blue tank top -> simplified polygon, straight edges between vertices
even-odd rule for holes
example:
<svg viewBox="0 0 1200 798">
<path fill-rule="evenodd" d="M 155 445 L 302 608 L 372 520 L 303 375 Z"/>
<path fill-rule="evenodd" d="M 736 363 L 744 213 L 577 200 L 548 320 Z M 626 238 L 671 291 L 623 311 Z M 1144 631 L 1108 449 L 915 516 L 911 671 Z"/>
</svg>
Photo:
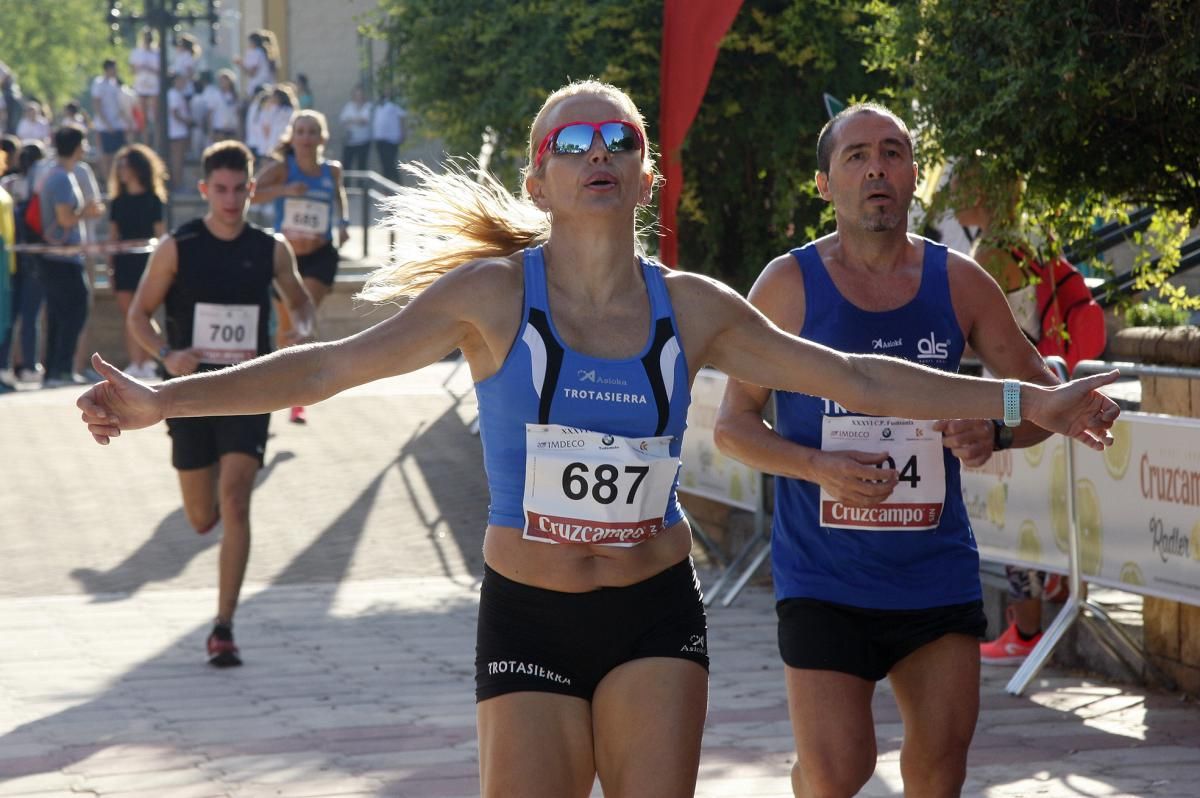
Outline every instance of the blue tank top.
<svg viewBox="0 0 1200 798">
<path fill-rule="evenodd" d="M 324 203 L 328 208 L 328 221 L 322 234 L 326 238 L 332 241 L 332 231 L 334 220 L 334 200 L 336 187 L 331 167 L 327 161 L 321 163 L 319 176 L 312 176 L 302 171 L 298 165 L 294 154 L 287 154 L 286 159 L 287 174 L 284 183 L 302 182 L 307 186 L 307 191 L 299 199 Z M 279 231 L 283 229 L 285 204 L 288 197 L 276 197 L 274 202 L 275 214 L 275 230 Z"/>
<path fill-rule="evenodd" d="M 805 597 L 870 609 L 918 609 L 966 602 L 981 599 L 978 552 L 961 491 L 958 459 L 943 449 L 946 493 L 941 521 L 936 530 L 913 532 L 881 532 L 834 529 L 819 525 L 819 485 L 806 481 L 777 477 L 772 544 L 772 563 L 777 598 Z M 883 312 L 867 312 L 848 302 L 836 288 L 813 243 L 793 251 L 804 280 L 805 317 L 800 336 L 844 352 L 888 355 L 913 361 L 945 371 L 957 372 L 965 342 L 950 298 L 946 247 L 925 240 L 921 284 L 916 296 L 903 307 Z M 820 448 L 823 415 L 853 415 L 830 400 L 805 394 L 776 392 L 776 431 L 784 437 L 807 447 Z"/>
<path fill-rule="evenodd" d="M 541 246 L 524 251 L 524 322 L 499 372 L 475 385 L 479 408 L 479 428 L 490 492 L 489 524 L 520 528 L 526 524 L 523 509 L 526 466 L 526 424 L 554 424 L 627 437 L 672 436 L 668 451 L 679 458 L 690 403 L 689 374 L 666 285 L 657 265 L 641 259 L 642 274 L 649 294 L 652 321 L 645 348 L 635 357 L 617 360 L 590 357 L 569 349 L 555 330 L 548 306 L 545 265 Z M 667 527 L 684 517 L 676 495 L 678 471 L 663 518 Z"/>
</svg>

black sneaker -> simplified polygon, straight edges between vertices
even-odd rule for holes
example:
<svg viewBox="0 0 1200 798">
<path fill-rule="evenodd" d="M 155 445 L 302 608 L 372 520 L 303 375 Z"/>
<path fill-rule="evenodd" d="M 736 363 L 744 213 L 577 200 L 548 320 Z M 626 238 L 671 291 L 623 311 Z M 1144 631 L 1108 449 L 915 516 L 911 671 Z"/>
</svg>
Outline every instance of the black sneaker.
<svg viewBox="0 0 1200 798">
<path fill-rule="evenodd" d="M 238 649 L 233 640 L 232 630 L 229 625 L 216 623 L 207 641 L 208 664 L 220 668 L 233 667 L 242 665 Z"/>
</svg>

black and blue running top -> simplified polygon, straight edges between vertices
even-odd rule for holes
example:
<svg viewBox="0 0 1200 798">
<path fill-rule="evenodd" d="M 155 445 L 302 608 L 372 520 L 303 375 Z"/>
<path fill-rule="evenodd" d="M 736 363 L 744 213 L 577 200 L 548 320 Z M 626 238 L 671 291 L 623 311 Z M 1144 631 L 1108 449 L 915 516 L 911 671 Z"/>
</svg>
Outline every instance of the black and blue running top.
<svg viewBox="0 0 1200 798">
<path fill-rule="evenodd" d="M 651 306 L 651 323 L 644 349 L 632 358 L 611 360 L 587 356 L 569 349 L 556 330 L 549 310 L 544 256 L 541 246 L 524 251 L 524 322 L 498 373 L 475 385 L 479 406 L 479 427 L 491 497 L 488 522 L 493 525 L 521 528 L 525 526 L 523 507 L 526 467 L 526 424 L 554 424 L 626 437 L 671 436 L 670 453 L 679 458 L 690 403 L 689 372 L 661 266 L 641 258 L 640 263 Z M 668 527 L 684 517 L 676 495 L 678 472 L 663 517 Z"/>
</svg>

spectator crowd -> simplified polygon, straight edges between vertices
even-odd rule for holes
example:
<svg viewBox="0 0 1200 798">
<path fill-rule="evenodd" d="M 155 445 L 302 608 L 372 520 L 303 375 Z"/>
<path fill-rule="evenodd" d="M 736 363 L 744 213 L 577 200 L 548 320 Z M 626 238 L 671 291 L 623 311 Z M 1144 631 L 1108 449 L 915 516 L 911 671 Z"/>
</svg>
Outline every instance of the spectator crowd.
<svg viewBox="0 0 1200 798">
<path fill-rule="evenodd" d="M 123 313 L 146 265 L 148 246 L 136 243 L 164 235 L 170 196 L 195 192 L 195 181 L 186 179 L 187 169 L 211 143 L 233 139 L 244 142 L 255 156 L 259 174 L 286 161 L 293 118 L 301 111 L 313 113 L 314 95 L 306 74 L 296 74 L 294 82 L 283 79 L 277 39 L 271 30 L 254 30 L 228 67 L 213 70 L 198 38 L 188 33 L 176 33 L 165 60 L 155 31 L 144 29 L 123 63 L 107 58 L 82 92 L 56 109 L 41 98 L 22 92 L 18 74 L 0 60 L 0 339 L 0 393 L 40 384 L 44 387 L 89 382 L 97 378 L 83 358 L 95 275 L 106 273 Z M 360 85 L 339 114 L 345 169 L 376 169 L 391 181 L 398 181 L 397 157 L 406 133 L 404 109 L 389 95 L 374 102 Z M 152 362 L 128 342 L 127 362 L 135 376 L 153 376 Z M 130 242 L 127 250 L 89 246 L 103 242 Z M 15 245 L 55 245 L 55 250 L 25 251 Z M 165 130 L 158 129 L 165 82 Z"/>
</svg>

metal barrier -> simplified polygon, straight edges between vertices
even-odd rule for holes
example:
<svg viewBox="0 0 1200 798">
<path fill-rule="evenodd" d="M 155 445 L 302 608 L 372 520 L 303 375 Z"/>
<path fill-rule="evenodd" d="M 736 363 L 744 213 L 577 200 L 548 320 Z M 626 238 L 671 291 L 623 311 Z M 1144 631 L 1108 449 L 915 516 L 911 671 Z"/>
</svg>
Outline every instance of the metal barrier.
<svg viewBox="0 0 1200 798">
<path fill-rule="evenodd" d="M 1021 695 L 1048 660 L 1067 631 L 1077 619 L 1085 621 L 1096 633 L 1096 641 L 1107 651 L 1136 675 L 1136 669 L 1112 641 L 1118 641 L 1164 684 L 1173 690 L 1174 682 L 1155 666 L 1146 653 L 1099 605 L 1087 598 L 1085 588 L 1087 584 L 1081 568 L 1079 519 L 1075 498 L 1076 480 L 1074 446 L 1066 445 L 1066 506 L 1068 522 L 1068 575 L 1070 594 L 1059 613 L 1033 650 L 1006 685 L 1007 693 Z M 1161 376 L 1200 379 L 1200 369 L 1194 368 L 1155 366 L 1121 362 L 1081 361 L 1075 368 L 1075 375 L 1102 373 L 1118 368 L 1124 376 Z M 1136 584 L 1122 588 L 1137 594 Z"/>
<path fill-rule="evenodd" d="M 363 229 L 362 258 L 367 258 L 369 254 L 369 238 L 368 231 L 372 225 L 372 201 L 378 203 L 399 192 L 403 186 L 386 178 L 372 170 L 347 170 L 343 172 L 348 198 L 352 196 L 359 198 L 360 223 Z M 389 246 L 394 245 L 394 233 L 389 238 Z"/>
</svg>

